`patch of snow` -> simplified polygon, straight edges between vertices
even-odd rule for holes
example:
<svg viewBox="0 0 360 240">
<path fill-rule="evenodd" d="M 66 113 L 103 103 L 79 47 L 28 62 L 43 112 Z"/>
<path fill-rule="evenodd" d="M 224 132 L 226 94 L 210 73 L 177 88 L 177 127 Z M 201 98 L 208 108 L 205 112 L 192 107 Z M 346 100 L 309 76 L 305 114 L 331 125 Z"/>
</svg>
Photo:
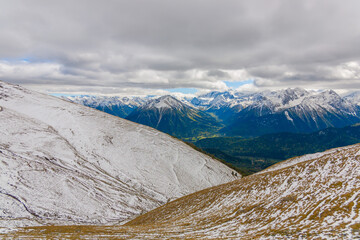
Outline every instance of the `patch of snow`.
<svg viewBox="0 0 360 240">
<path fill-rule="evenodd" d="M 285 111 L 284 113 L 287 119 L 288 120 L 292 122 L 293 122 L 293 120 L 289 115 L 288 111 Z"/>
</svg>

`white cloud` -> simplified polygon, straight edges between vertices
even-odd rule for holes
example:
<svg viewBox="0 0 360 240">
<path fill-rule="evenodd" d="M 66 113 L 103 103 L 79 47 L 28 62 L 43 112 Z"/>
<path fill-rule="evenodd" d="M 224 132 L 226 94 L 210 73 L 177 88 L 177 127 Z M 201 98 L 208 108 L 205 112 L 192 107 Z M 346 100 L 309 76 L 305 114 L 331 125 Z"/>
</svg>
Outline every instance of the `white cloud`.
<svg viewBox="0 0 360 240">
<path fill-rule="evenodd" d="M 358 62 L 353 61 L 351 62 L 347 62 L 343 64 L 337 66 L 333 68 L 327 68 L 330 74 L 329 78 L 337 79 L 352 80 L 359 80 L 360 78 L 360 66 Z"/>
<path fill-rule="evenodd" d="M 255 92 L 260 91 L 260 88 L 256 86 L 252 83 L 247 83 L 249 84 L 245 84 L 241 86 L 236 89 L 237 91 L 246 92 Z"/>
</svg>

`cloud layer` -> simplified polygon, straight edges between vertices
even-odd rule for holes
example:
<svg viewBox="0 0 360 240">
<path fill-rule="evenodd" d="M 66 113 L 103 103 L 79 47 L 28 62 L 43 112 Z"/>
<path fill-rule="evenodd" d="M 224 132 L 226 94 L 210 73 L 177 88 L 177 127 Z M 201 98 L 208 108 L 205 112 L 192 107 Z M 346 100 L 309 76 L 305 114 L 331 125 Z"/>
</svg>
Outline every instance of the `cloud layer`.
<svg viewBox="0 0 360 240">
<path fill-rule="evenodd" d="M 133 92 L 141 93 L 158 92 L 162 89 L 177 88 L 226 89 L 225 81 L 246 81 L 253 78 L 255 88 L 278 88 L 298 86 L 311 88 L 360 89 L 360 17 L 358 13 L 360 2 L 356 0 L 341 2 L 334 0 L 273 1 L 261 0 L 248 1 L 228 0 L 220 1 L 212 0 L 172 1 L 152 0 L 112 1 L 71 0 L 57 1 L 38 0 L 30 1 L 1 1 L 0 26 L 1 30 L 0 47 L 0 79 L 10 82 L 32 86 L 37 89 L 50 92 L 55 91 L 106 93 Z"/>
</svg>

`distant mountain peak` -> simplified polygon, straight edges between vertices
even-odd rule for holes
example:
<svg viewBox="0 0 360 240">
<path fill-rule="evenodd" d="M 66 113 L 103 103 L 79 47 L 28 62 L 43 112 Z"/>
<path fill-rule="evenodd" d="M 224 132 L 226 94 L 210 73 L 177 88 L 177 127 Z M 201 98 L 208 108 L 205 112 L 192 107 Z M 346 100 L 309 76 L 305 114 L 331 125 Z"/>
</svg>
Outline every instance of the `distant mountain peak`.
<svg viewBox="0 0 360 240">
<path fill-rule="evenodd" d="M 184 103 L 172 96 L 167 95 L 156 99 L 151 100 L 145 105 L 134 110 L 126 119 L 145 125 L 152 127 L 176 137 L 181 138 L 191 138 L 200 135 L 210 134 L 217 130 L 221 125 L 216 118 L 205 112 Z"/>
<path fill-rule="evenodd" d="M 199 112 L 212 116 L 219 123 L 225 125 L 224 134 L 249 134 L 261 129 L 261 134 L 283 131 L 296 132 L 310 132 L 329 127 L 341 127 L 360 122 L 360 93 L 355 93 L 342 97 L 333 90 L 327 90 L 317 91 L 296 87 L 276 90 L 268 90 L 257 92 L 241 92 L 236 90 L 214 91 L 190 97 L 182 97 L 166 95 L 161 97 L 149 96 L 141 98 L 130 97 L 126 98 L 96 98 L 82 97 L 78 102 L 121 117 L 125 117 L 133 121 L 157 128 L 164 123 L 166 114 L 174 116 L 166 121 L 183 121 L 183 117 L 187 116 L 188 120 L 195 117 L 198 122 L 205 122 L 199 118 Z M 180 124 L 179 122 L 171 122 L 166 132 L 172 134 L 169 128 Z M 247 129 L 247 133 L 241 132 L 234 133 L 238 129 Z M 175 115 L 183 115 L 179 118 L 175 118 Z M 148 114 L 154 114 L 151 118 Z M 181 127 L 178 131 L 184 131 Z"/>
<path fill-rule="evenodd" d="M 330 89 L 326 90 L 320 93 L 322 95 L 331 95 L 329 96 L 333 95 L 331 96 L 336 96 L 340 97 L 334 90 Z"/>
<path fill-rule="evenodd" d="M 166 108 L 164 109 L 178 109 L 186 107 L 190 107 L 172 96 L 168 95 L 164 95 L 166 96 L 162 96 L 156 99 L 151 100 L 145 105 L 144 106 L 145 109 L 151 109 L 155 108 L 160 109 Z"/>
</svg>

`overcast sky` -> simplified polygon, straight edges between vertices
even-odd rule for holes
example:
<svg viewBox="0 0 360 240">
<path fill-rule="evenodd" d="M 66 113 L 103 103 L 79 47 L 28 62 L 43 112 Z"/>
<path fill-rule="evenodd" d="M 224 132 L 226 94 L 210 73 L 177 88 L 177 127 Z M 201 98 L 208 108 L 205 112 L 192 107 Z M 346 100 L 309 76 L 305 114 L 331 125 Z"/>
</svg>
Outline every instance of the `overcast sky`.
<svg viewBox="0 0 360 240">
<path fill-rule="evenodd" d="M 166 89 L 185 88 L 204 90 L 224 90 L 229 86 L 225 82 L 237 82 L 241 89 L 256 89 L 298 87 L 313 89 L 333 88 L 341 91 L 360 89 L 360 0 L 354 0 L 270 0 L 212 0 L 137 0 L 117 1 L 67 0 L 56 1 L 48 0 L 0 0 L 0 79 L 12 83 L 20 84 L 45 92 L 105 94 L 157 94 L 165 93 Z"/>
</svg>

